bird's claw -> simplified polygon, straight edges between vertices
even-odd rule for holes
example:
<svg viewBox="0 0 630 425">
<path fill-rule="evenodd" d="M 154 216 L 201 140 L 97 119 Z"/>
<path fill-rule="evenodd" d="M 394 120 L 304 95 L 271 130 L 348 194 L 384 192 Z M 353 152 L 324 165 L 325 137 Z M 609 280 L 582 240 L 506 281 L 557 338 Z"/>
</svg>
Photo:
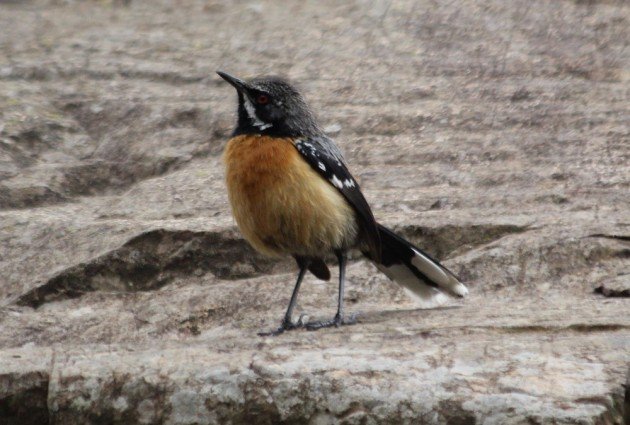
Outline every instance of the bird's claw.
<svg viewBox="0 0 630 425">
<path fill-rule="evenodd" d="M 282 321 L 282 323 L 280 327 L 274 330 L 265 332 L 259 332 L 257 336 L 277 336 L 287 331 L 298 329 L 305 327 L 305 323 L 304 323 L 303 319 L 305 315 L 301 315 L 297 321 L 298 322 L 292 322 L 290 319 L 286 318 Z"/>
<path fill-rule="evenodd" d="M 304 325 L 305 328 L 310 331 L 314 331 L 325 328 L 330 327 L 336 327 L 353 325 L 357 323 L 357 314 L 355 313 L 346 318 L 338 314 L 331 320 L 323 321 L 319 321 L 309 322 Z"/>
</svg>

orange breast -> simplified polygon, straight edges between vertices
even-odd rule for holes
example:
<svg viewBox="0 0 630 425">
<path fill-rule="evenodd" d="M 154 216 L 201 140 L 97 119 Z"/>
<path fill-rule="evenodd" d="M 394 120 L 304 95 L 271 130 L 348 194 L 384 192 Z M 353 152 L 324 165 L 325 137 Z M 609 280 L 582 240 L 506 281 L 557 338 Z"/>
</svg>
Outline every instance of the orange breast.
<svg viewBox="0 0 630 425">
<path fill-rule="evenodd" d="M 259 251 L 269 255 L 291 254 L 320 256 L 335 249 L 352 245 L 356 239 L 357 229 L 354 213 L 341 194 L 308 165 L 294 147 L 292 139 L 252 135 L 236 136 L 228 142 L 224 156 L 228 192 L 234 216 L 244 237 Z"/>
<path fill-rule="evenodd" d="M 226 165 L 228 189 L 232 192 L 232 189 L 239 191 L 241 195 L 252 200 L 262 195 L 264 191 L 279 185 L 290 170 L 290 166 L 295 160 L 294 156 L 299 155 L 293 145 L 291 139 L 285 138 L 273 138 L 265 136 L 237 136 L 229 141 L 226 149 L 224 158 Z"/>
</svg>

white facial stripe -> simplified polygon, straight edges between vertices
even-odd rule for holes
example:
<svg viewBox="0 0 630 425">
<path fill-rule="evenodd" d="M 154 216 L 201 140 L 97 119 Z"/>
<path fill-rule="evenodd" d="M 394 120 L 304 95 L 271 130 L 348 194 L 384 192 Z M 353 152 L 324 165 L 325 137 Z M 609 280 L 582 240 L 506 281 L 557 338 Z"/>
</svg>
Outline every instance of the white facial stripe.
<svg viewBox="0 0 630 425">
<path fill-rule="evenodd" d="M 267 128 L 272 127 L 272 124 L 266 123 L 262 121 L 257 117 L 254 105 L 252 104 L 250 100 L 247 96 L 243 96 L 244 98 L 244 105 L 247 113 L 253 125 L 257 127 L 261 130 L 263 130 Z"/>
</svg>

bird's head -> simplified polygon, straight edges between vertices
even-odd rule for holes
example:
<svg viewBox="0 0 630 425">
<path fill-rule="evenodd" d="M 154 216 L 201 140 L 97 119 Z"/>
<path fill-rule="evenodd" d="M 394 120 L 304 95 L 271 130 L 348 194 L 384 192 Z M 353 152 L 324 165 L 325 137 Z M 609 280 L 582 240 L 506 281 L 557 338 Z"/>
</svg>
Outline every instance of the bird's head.
<svg viewBox="0 0 630 425">
<path fill-rule="evenodd" d="M 239 79 L 221 71 L 216 73 L 229 83 L 238 91 L 238 122 L 234 134 L 262 134 L 286 137 L 295 137 L 317 135 L 321 133 L 312 114 L 300 93 L 287 81 L 278 77 L 261 77 L 246 81 Z"/>
</svg>

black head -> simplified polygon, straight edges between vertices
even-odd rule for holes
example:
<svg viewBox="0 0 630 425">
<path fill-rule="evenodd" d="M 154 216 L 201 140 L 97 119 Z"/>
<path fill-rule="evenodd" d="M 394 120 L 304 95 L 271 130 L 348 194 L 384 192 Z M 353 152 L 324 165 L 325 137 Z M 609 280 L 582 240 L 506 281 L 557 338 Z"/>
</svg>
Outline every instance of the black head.
<svg viewBox="0 0 630 425">
<path fill-rule="evenodd" d="M 263 134 L 276 136 L 291 137 L 309 136 L 322 134 L 314 118 L 301 95 L 291 84 L 279 77 L 261 77 L 246 82 L 223 72 L 216 71 L 222 78 L 236 88 L 238 95 L 238 122 L 234 134 Z"/>
</svg>

